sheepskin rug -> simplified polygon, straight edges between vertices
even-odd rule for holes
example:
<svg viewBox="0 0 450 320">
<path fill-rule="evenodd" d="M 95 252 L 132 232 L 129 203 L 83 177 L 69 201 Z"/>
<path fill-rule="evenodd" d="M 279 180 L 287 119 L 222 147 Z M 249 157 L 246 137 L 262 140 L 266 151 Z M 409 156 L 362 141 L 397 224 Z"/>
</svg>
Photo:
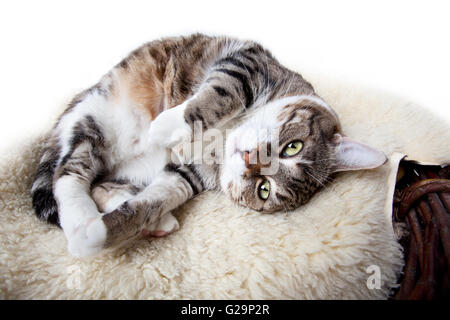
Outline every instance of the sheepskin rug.
<svg viewBox="0 0 450 320">
<path fill-rule="evenodd" d="M 342 173 L 306 205 L 293 212 L 270 214 L 262 214 L 237 207 L 219 193 L 205 193 L 190 201 L 175 212 L 180 222 L 180 230 L 164 238 L 139 240 L 128 248 L 107 252 L 95 258 L 80 259 L 70 256 L 66 249 L 66 241 L 61 229 L 38 221 L 32 209 L 29 190 L 38 161 L 45 132 L 18 144 L 0 158 L 0 298 L 5 299 L 386 299 L 397 283 L 403 264 L 402 250 L 396 240 L 391 221 L 392 189 L 399 160 L 404 153 L 411 159 L 435 163 L 448 163 L 450 159 L 450 126 L 427 111 L 405 100 L 314 75 L 303 74 L 312 83 L 317 91 L 336 111 L 340 117 L 345 134 L 384 151 L 391 161 L 376 170 Z"/>
</svg>

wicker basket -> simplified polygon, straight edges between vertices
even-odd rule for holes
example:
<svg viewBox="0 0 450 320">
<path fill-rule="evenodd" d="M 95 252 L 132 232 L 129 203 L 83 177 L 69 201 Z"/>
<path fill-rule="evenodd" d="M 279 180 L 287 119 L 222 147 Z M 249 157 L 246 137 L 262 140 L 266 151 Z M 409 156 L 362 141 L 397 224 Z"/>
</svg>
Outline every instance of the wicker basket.
<svg viewBox="0 0 450 320">
<path fill-rule="evenodd" d="M 450 166 L 443 167 L 437 166 L 422 165 L 409 161 L 401 161 L 399 168 L 393 203 L 393 221 L 395 226 L 404 227 L 399 229 L 405 231 L 399 240 L 404 249 L 405 257 L 405 264 L 402 276 L 400 280 L 401 285 L 391 298 L 404 300 L 405 299 L 423 300 L 442 299 L 448 298 L 450 293 L 450 182 Z"/>
</svg>

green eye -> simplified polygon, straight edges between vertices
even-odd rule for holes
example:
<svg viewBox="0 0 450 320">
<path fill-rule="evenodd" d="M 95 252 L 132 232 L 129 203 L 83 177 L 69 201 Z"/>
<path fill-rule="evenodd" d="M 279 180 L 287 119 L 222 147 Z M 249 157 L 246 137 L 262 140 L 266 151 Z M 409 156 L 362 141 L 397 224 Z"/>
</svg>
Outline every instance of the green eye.
<svg viewBox="0 0 450 320">
<path fill-rule="evenodd" d="M 265 180 L 259 185 L 258 192 L 259 197 L 263 200 L 265 200 L 269 197 L 270 191 L 270 182 L 267 180 Z"/>
<path fill-rule="evenodd" d="M 303 146 L 303 142 L 301 141 L 295 141 L 291 142 L 284 148 L 282 152 L 282 156 L 287 157 L 291 157 L 297 154 L 302 150 Z"/>
</svg>

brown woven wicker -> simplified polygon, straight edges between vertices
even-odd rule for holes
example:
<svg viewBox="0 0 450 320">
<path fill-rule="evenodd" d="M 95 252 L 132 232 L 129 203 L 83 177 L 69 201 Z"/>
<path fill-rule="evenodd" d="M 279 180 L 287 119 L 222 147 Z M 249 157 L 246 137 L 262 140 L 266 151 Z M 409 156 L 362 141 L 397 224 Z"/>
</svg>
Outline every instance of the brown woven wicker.
<svg viewBox="0 0 450 320">
<path fill-rule="evenodd" d="M 399 288 L 391 299 L 410 300 L 423 300 L 448 299 L 450 292 L 450 182 L 450 166 L 445 167 L 422 165 L 409 161 L 401 161 L 397 178 L 393 204 L 393 224 L 403 223 L 406 231 L 399 241 L 404 248 L 405 258 L 405 264 Z"/>
</svg>

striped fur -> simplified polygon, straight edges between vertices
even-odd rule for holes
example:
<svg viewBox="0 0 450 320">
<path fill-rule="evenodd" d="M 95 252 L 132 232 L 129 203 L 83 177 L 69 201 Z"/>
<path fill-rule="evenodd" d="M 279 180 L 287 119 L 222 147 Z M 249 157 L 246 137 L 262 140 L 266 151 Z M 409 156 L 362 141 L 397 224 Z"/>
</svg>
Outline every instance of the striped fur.
<svg viewBox="0 0 450 320">
<path fill-rule="evenodd" d="M 33 205 L 38 216 L 42 219 L 61 226 L 68 240 L 68 249 L 73 255 L 82 256 L 94 254 L 107 247 L 113 247 L 133 239 L 146 230 L 162 230 L 166 233 L 176 229 L 177 222 L 169 218 L 172 210 L 203 191 L 221 187 L 234 201 L 253 209 L 269 212 L 292 209 L 304 203 L 329 180 L 332 173 L 338 170 L 335 159 L 341 135 L 338 118 L 331 108 L 316 95 L 311 85 L 298 74 L 280 65 L 271 53 L 255 42 L 196 34 L 191 36 L 170 38 L 150 42 L 135 50 L 103 77 L 98 84 L 76 96 L 58 121 L 47 142 L 32 188 Z M 219 130 L 232 129 L 232 135 L 226 139 L 224 164 L 173 163 L 169 147 L 192 138 L 192 133 L 196 123 L 200 123 L 203 130 L 214 128 Z M 264 176 L 259 158 L 264 143 L 277 157 L 285 144 L 294 140 L 302 140 L 305 146 L 300 156 L 292 159 L 277 158 L 276 162 L 279 168 L 276 173 Z M 262 129 L 277 130 L 279 141 L 267 136 L 265 141 L 254 143 L 245 138 L 245 129 Z M 262 201 L 257 195 L 258 186 L 262 179 L 269 179 L 274 187 L 269 199 Z M 257 149 L 255 161 L 251 166 L 241 155 Z M 175 129 L 181 133 L 177 136 L 173 133 Z"/>
</svg>

